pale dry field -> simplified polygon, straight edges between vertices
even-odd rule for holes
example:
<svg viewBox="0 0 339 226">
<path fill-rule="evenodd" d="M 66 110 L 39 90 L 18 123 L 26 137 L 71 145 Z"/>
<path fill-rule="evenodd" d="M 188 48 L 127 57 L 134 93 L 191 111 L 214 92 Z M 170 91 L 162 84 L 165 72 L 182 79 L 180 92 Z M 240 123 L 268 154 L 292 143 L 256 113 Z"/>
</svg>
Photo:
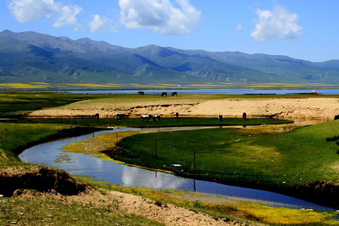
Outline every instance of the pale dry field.
<svg viewBox="0 0 339 226">
<path fill-rule="evenodd" d="M 96 100 L 88 100 L 75 103 L 57 108 L 41 110 L 33 112 L 28 116 L 49 117 L 87 115 L 99 114 L 101 118 L 112 118 L 118 113 L 131 115 L 129 117 L 138 117 L 142 114 L 158 114 L 164 117 L 174 117 L 176 112 L 181 116 L 206 117 L 204 116 L 216 117 L 219 115 L 226 117 L 241 117 L 243 112 L 246 112 L 248 117 L 267 116 L 276 116 L 277 118 L 296 119 L 319 120 L 324 121 L 333 120 L 334 116 L 339 114 L 339 98 L 321 97 L 315 97 L 295 98 L 291 97 L 259 98 L 231 98 L 213 97 L 209 98 L 208 95 L 193 95 L 190 97 L 182 95 L 183 97 L 162 97 L 146 98 L 140 97 L 125 99 L 127 98 L 108 98 Z"/>
</svg>

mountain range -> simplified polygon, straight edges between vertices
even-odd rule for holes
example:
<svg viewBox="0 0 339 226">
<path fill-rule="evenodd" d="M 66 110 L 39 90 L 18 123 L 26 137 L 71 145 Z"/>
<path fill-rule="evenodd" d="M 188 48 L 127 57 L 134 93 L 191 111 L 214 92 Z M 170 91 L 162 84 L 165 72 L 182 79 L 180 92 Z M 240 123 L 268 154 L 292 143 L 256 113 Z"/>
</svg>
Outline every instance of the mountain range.
<svg viewBox="0 0 339 226">
<path fill-rule="evenodd" d="M 94 41 L 88 38 L 75 40 L 65 37 L 58 37 L 32 32 L 15 33 L 5 29 L 0 34 L 0 82 L 35 82 L 58 83 L 86 83 L 105 84 L 109 83 L 122 84 L 134 83 L 143 84 L 153 84 L 232 83 L 323 83 L 330 84 L 339 83 L 339 60 L 331 60 L 323 62 L 314 62 L 278 55 L 256 54 L 249 54 L 238 52 L 211 52 L 200 50 L 186 50 L 150 45 L 137 48 L 128 48 L 117 46 L 101 41 Z"/>
</svg>

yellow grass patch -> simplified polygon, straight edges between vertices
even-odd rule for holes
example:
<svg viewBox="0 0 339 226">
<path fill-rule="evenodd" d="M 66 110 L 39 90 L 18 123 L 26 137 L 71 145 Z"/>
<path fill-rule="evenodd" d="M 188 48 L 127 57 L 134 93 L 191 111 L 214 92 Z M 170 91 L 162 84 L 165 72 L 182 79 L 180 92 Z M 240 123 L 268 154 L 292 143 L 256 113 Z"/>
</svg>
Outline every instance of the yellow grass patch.
<svg viewBox="0 0 339 226">
<path fill-rule="evenodd" d="M 251 135 L 252 134 L 265 134 L 280 133 L 290 131 L 296 128 L 297 128 L 297 126 L 293 124 L 284 124 L 280 125 L 267 125 L 257 126 L 244 128 L 237 130 L 243 133 Z"/>
<path fill-rule="evenodd" d="M 42 82 L 31 82 L 31 84 L 45 85 L 50 85 L 48 83 Z"/>
<path fill-rule="evenodd" d="M 309 210 L 294 209 L 284 208 L 271 207 L 258 204 L 245 203 L 237 205 L 238 209 L 255 216 L 261 219 L 262 222 L 273 224 L 296 224 L 319 223 L 323 223 L 331 225 L 339 225 L 339 222 L 328 218 L 336 216 L 339 214 L 326 212 L 320 213 Z"/>
<path fill-rule="evenodd" d="M 233 85 L 235 83 L 226 83 L 222 82 L 218 84 L 225 85 Z"/>
<path fill-rule="evenodd" d="M 317 83 L 300 83 L 303 84 L 305 86 L 310 87 L 314 86 L 325 87 L 337 87 L 339 86 L 335 84 L 331 84 Z"/>
<path fill-rule="evenodd" d="M 247 85 L 247 87 L 256 88 L 262 88 L 279 87 L 292 87 L 296 88 L 294 87 L 300 88 L 306 86 L 302 84 L 297 84 L 281 83 L 259 83 L 261 84 L 257 84 Z"/>
<path fill-rule="evenodd" d="M 41 83 L 33 82 L 28 84 L 22 83 L 0 83 L 0 88 L 5 88 L 22 89 L 32 89 L 43 88 L 47 88 L 51 86 L 47 83 Z"/>
<path fill-rule="evenodd" d="M 159 84 L 161 86 L 174 88 L 172 87 L 181 87 L 181 85 L 175 84 Z"/>
<path fill-rule="evenodd" d="M 218 84 L 211 83 L 208 83 L 204 84 L 193 84 L 190 86 L 195 87 L 205 87 L 203 88 L 212 87 L 217 87 L 230 86 L 235 84 L 231 83 L 216 83 Z"/>
<path fill-rule="evenodd" d="M 122 85 L 116 84 L 63 84 L 63 86 L 72 86 L 79 87 L 94 88 L 113 88 L 122 87 Z"/>
<path fill-rule="evenodd" d="M 178 85 L 171 84 L 167 84 L 151 85 L 144 85 L 136 83 L 132 83 L 130 84 L 132 87 L 139 88 L 148 88 L 161 89 L 172 88 L 177 86 Z"/>
<path fill-rule="evenodd" d="M 153 88 L 158 86 L 152 85 L 144 85 L 136 83 L 131 83 L 130 85 L 134 87 L 143 88 Z"/>
<path fill-rule="evenodd" d="M 318 87 L 337 87 L 337 85 L 330 84 L 316 83 L 302 83 L 298 84 L 284 83 L 260 83 L 256 84 L 250 84 L 245 86 L 245 87 L 252 88 L 301 88 Z"/>
<path fill-rule="evenodd" d="M 84 141 L 72 143 L 63 147 L 64 150 L 70 152 L 82 153 L 87 154 L 102 154 L 102 152 L 107 150 L 116 146 L 117 142 L 126 137 L 134 135 L 140 133 L 140 131 L 127 131 L 125 132 L 120 132 L 104 134 L 99 136 L 95 136 Z"/>
</svg>

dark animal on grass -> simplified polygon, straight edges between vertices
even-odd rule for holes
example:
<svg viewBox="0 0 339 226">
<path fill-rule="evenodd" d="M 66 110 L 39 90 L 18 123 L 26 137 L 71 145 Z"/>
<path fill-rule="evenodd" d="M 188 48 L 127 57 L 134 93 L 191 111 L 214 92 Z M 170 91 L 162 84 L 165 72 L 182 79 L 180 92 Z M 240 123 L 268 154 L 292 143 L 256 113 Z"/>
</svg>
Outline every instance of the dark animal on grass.
<svg viewBox="0 0 339 226">
<path fill-rule="evenodd" d="M 162 92 L 161 95 L 161 97 L 166 96 L 167 98 L 167 92 Z"/>
<path fill-rule="evenodd" d="M 123 116 L 123 114 L 119 113 L 116 114 L 116 119 L 118 120 L 122 120 Z"/>
<path fill-rule="evenodd" d="M 337 115 L 335 115 L 334 120 L 338 120 L 339 118 L 339 114 Z"/>
<path fill-rule="evenodd" d="M 218 115 L 218 120 L 221 121 L 223 120 L 223 115 Z"/>
<path fill-rule="evenodd" d="M 144 92 L 143 91 L 139 91 L 138 94 L 140 95 L 144 95 Z"/>
<path fill-rule="evenodd" d="M 318 95 L 317 91 L 311 91 L 311 94 L 314 95 Z"/>
<path fill-rule="evenodd" d="M 172 92 L 171 96 L 177 96 L 177 92 Z"/>
<path fill-rule="evenodd" d="M 129 114 L 127 114 L 117 113 L 115 116 L 116 119 L 119 120 L 125 119 L 129 117 Z"/>
<path fill-rule="evenodd" d="M 98 113 L 93 116 L 97 119 L 99 119 L 99 113 Z"/>
</svg>

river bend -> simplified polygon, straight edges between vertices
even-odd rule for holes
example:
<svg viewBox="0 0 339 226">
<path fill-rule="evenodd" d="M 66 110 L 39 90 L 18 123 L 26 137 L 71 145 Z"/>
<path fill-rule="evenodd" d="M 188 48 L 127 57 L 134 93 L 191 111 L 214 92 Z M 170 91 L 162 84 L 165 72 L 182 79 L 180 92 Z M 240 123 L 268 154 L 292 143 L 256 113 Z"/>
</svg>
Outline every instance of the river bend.
<svg viewBox="0 0 339 226">
<path fill-rule="evenodd" d="M 71 153 L 63 151 L 62 147 L 71 143 L 84 140 L 93 136 L 108 133 L 120 132 L 130 130 L 139 130 L 130 128 L 120 128 L 115 130 L 101 131 L 90 134 L 77 137 L 54 141 L 37 145 L 27 149 L 18 156 L 24 162 L 37 164 L 55 167 L 66 171 L 73 175 L 86 175 L 97 181 L 105 181 L 112 184 L 116 184 L 129 187 L 145 187 L 159 189 L 173 189 L 193 191 L 224 196 L 256 200 L 259 202 L 268 202 L 276 206 L 283 206 L 293 208 L 303 208 L 324 211 L 331 211 L 332 209 L 291 197 L 271 192 L 234 186 L 230 186 L 217 183 L 178 177 L 172 174 L 148 170 L 121 164 L 111 161 L 98 158 L 93 155 L 89 155 L 77 153 Z"/>
</svg>

